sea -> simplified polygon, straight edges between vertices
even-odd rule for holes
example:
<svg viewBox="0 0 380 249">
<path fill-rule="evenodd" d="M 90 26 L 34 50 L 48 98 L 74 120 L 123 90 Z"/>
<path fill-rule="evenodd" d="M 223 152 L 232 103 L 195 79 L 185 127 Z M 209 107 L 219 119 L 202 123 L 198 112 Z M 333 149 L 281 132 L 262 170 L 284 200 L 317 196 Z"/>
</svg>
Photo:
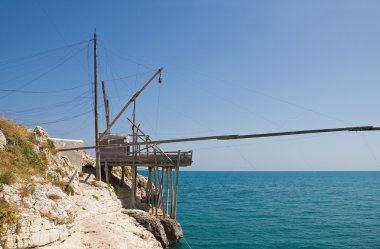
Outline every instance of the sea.
<svg viewBox="0 0 380 249">
<path fill-rule="evenodd" d="M 181 224 L 184 231 L 184 239 L 172 249 L 196 249 L 200 248 L 209 249 L 234 249 L 257 248 L 273 249 L 314 248 L 380 248 L 380 172 L 188 172 L 180 171 L 177 219 Z"/>
</svg>

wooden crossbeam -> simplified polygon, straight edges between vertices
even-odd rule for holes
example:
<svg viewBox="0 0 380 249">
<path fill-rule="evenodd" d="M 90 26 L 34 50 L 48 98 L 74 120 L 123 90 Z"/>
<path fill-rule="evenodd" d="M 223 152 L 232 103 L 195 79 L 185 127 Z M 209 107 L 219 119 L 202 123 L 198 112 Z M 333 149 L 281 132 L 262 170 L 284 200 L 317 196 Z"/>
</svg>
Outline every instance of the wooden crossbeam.
<svg viewBox="0 0 380 249">
<path fill-rule="evenodd" d="M 320 133 L 326 133 L 348 131 L 348 132 L 371 131 L 380 131 L 380 127 L 368 126 L 360 126 L 356 127 L 348 127 L 340 128 L 320 129 L 309 130 L 289 131 L 285 132 L 265 133 L 258 134 L 236 135 L 227 135 L 211 136 L 199 137 L 185 138 L 173 139 L 150 141 L 146 141 L 140 142 L 119 144 L 99 145 L 100 148 L 126 147 L 130 146 L 143 145 L 150 145 L 154 144 L 156 145 L 161 144 L 174 143 L 191 142 L 195 141 L 216 140 L 234 140 L 238 139 L 259 138 L 272 137 L 283 136 L 298 135 Z M 69 151 L 76 150 L 93 149 L 97 146 L 85 146 L 83 147 L 78 147 L 62 149 L 56 151 Z"/>
</svg>

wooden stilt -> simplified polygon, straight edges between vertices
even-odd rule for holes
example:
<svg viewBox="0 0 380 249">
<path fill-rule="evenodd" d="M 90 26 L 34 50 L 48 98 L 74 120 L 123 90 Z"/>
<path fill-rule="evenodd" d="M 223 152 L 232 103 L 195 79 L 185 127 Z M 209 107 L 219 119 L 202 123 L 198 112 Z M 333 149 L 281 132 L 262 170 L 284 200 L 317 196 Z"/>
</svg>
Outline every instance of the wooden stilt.
<svg viewBox="0 0 380 249">
<path fill-rule="evenodd" d="M 169 188 L 168 181 L 169 175 L 169 171 L 168 167 L 165 168 L 166 176 L 166 184 L 165 197 L 164 214 L 164 219 L 168 214 L 168 204 L 169 198 L 168 200 L 169 195 L 169 191 L 168 193 Z"/>
<path fill-rule="evenodd" d="M 173 203 L 174 195 L 173 186 L 173 182 L 172 167 L 170 167 L 169 175 L 171 176 L 169 176 L 170 182 L 170 191 L 171 195 L 170 202 L 171 205 L 169 206 L 171 207 L 170 210 L 170 217 L 174 216 L 173 215 L 173 207 L 174 201 Z"/>
<path fill-rule="evenodd" d="M 106 182 L 109 183 L 110 181 L 110 177 L 108 165 L 107 161 L 105 161 L 105 170 Z"/>
<path fill-rule="evenodd" d="M 153 194 L 152 181 L 152 167 L 148 167 L 150 168 L 147 170 L 149 170 L 148 175 L 149 173 L 149 206 L 151 207 L 152 211 L 153 214 L 153 196 L 152 192 Z"/>
<path fill-rule="evenodd" d="M 125 166 L 122 166 L 121 177 L 120 186 L 123 187 L 124 186 L 125 174 Z"/>
<path fill-rule="evenodd" d="M 163 209 L 164 209 L 164 200 L 163 196 L 164 190 L 164 169 L 162 166 L 161 171 L 161 177 L 160 192 L 160 208 Z"/>
<path fill-rule="evenodd" d="M 157 217 L 158 213 L 159 197 L 159 193 L 158 193 L 160 185 L 158 173 L 158 166 L 155 166 L 155 214 Z"/>
<path fill-rule="evenodd" d="M 149 206 L 149 192 L 150 188 L 149 190 L 150 180 L 150 172 L 151 174 L 150 169 L 150 167 L 148 167 L 148 173 L 147 182 L 145 190 L 146 192 L 146 202 Z"/>
<path fill-rule="evenodd" d="M 175 180 L 175 184 L 174 189 L 175 187 L 175 192 L 174 196 L 176 197 L 174 199 L 173 210 L 174 208 L 172 218 L 175 219 L 176 219 L 177 204 L 178 194 L 178 184 L 179 172 L 180 156 L 180 151 L 178 151 L 178 155 L 176 169 L 175 168 L 176 173 Z"/>
<path fill-rule="evenodd" d="M 130 208 L 135 208 L 136 194 L 135 196 L 136 180 L 137 180 L 136 177 L 136 167 L 131 166 L 133 167 L 131 167 L 132 180 L 132 184 L 130 196 Z"/>
</svg>

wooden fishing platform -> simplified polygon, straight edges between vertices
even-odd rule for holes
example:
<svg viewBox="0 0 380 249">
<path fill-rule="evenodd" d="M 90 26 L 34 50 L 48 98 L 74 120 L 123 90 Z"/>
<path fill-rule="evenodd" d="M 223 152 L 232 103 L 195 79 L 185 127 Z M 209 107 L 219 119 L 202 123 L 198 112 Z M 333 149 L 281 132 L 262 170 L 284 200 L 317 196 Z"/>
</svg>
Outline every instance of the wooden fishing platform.
<svg viewBox="0 0 380 249">
<path fill-rule="evenodd" d="M 192 151 L 187 151 L 185 152 L 181 151 L 178 155 L 178 152 L 161 152 L 158 150 L 151 146 L 137 146 L 135 154 L 128 145 L 129 141 L 128 138 L 133 136 L 133 134 L 109 134 L 104 137 L 104 140 L 100 141 L 100 145 L 118 144 L 119 145 L 123 144 L 127 146 L 124 147 L 116 147 L 112 148 L 102 147 L 100 149 L 100 162 L 103 166 L 107 162 L 109 166 L 120 166 L 131 165 L 133 164 L 139 167 L 148 167 L 154 165 L 161 167 L 174 167 L 178 164 L 179 167 L 184 167 L 191 166 L 192 162 Z M 143 141 L 146 141 L 148 136 L 144 136 Z M 143 137 L 140 134 L 139 137 Z"/>
<path fill-rule="evenodd" d="M 178 191 L 179 171 L 180 167 L 187 167 L 192 165 L 192 151 L 165 152 L 157 145 L 162 144 L 186 142 L 212 140 L 227 140 L 271 137 L 288 136 L 308 134 L 339 132 L 346 131 L 350 132 L 373 131 L 379 131 L 380 127 L 368 126 L 363 126 L 309 130 L 289 131 L 257 134 L 235 135 L 224 135 L 200 137 L 159 140 L 151 140 L 149 135 L 145 134 L 135 120 L 136 100 L 148 85 L 157 77 L 160 84 L 162 68 L 158 69 L 143 86 L 140 90 L 135 93 L 111 122 L 109 112 L 109 101 L 106 94 L 105 84 L 102 80 L 102 84 L 106 121 L 106 129 L 101 133 L 98 132 L 98 97 L 97 74 L 97 42 L 96 33 L 94 33 L 94 99 L 95 133 L 95 145 L 79 147 L 58 149 L 58 151 L 67 151 L 89 149 L 95 149 L 96 153 L 96 176 L 98 180 L 110 181 L 112 167 L 118 166 L 122 168 L 120 185 L 124 184 L 125 170 L 128 166 L 132 174 L 132 185 L 130 197 L 130 208 L 135 208 L 136 200 L 137 178 L 137 172 L 138 168 L 144 168 L 148 169 L 148 183 L 146 187 L 146 192 L 147 196 L 146 201 L 150 211 L 158 216 L 158 210 L 162 210 L 163 216 L 169 216 L 174 219 L 176 218 Z M 132 120 L 127 118 L 132 127 L 132 134 L 112 134 L 111 129 L 117 121 L 131 104 L 133 104 L 133 109 Z M 102 172 L 106 174 L 102 178 Z"/>
<path fill-rule="evenodd" d="M 132 126 L 133 134 L 117 134 L 107 133 L 97 135 L 102 138 L 99 142 L 98 152 L 99 150 L 99 169 L 96 176 L 100 179 L 110 183 L 112 167 L 121 167 L 122 169 L 120 184 L 123 187 L 126 167 L 132 172 L 132 183 L 130 204 L 130 208 L 135 208 L 136 201 L 137 175 L 138 168 L 146 168 L 148 171 L 148 182 L 145 190 L 146 194 L 146 202 L 150 211 L 157 216 L 161 211 L 164 217 L 169 216 L 174 219 L 176 218 L 176 212 L 177 208 L 179 172 L 180 167 L 187 167 L 192 165 L 192 151 L 165 152 L 156 145 L 135 145 L 130 143 L 130 139 L 135 142 L 151 142 L 149 136 L 145 134 L 139 126 L 136 126 L 132 120 L 128 119 Z M 101 177 L 104 171 L 105 176 Z M 106 147 L 108 146 L 116 146 L 114 147 Z"/>
</svg>

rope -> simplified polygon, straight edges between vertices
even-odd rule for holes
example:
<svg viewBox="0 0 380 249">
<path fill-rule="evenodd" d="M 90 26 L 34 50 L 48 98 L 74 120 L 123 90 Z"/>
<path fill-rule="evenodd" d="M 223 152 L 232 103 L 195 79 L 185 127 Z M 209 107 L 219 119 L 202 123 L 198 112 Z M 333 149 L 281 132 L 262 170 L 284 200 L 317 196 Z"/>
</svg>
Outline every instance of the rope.
<svg viewBox="0 0 380 249">
<path fill-rule="evenodd" d="M 161 84 L 159 84 L 158 93 L 157 101 L 156 114 L 155 130 L 154 132 L 157 137 L 158 121 L 159 117 L 160 105 L 160 96 L 161 88 Z"/>
<path fill-rule="evenodd" d="M 184 240 L 187 246 L 191 249 L 193 248 L 189 245 L 189 244 L 185 238 L 186 237 L 181 238 Z"/>
</svg>

